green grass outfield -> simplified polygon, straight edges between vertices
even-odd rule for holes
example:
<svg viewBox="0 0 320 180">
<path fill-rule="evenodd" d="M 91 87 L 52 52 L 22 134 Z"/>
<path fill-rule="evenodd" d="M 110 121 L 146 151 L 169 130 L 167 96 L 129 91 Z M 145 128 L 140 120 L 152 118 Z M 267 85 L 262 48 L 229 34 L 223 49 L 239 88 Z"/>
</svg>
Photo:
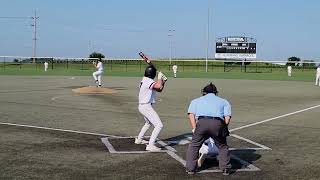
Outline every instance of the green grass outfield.
<svg viewBox="0 0 320 180">
<path fill-rule="evenodd" d="M 157 69 L 163 72 L 169 77 L 173 76 L 171 68 L 173 63 L 178 65 L 178 78 L 205 78 L 228 79 L 241 79 L 264 80 L 302 81 L 310 82 L 315 80 L 315 69 L 311 67 L 293 67 L 292 77 L 287 77 L 286 66 L 282 66 L 268 63 L 252 63 L 245 67 L 238 64 L 233 64 L 224 66 L 222 62 L 208 62 L 208 72 L 205 72 L 205 61 L 193 61 L 187 62 L 179 61 L 170 63 L 166 61 L 157 61 L 153 63 L 156 65 Z M 0 75 L 25 75 L 36 76 L 41 75 L 48 76 L 46 75 L 65 76 L 91 76 L 92 72 L 95 70 L 91 62 L 66 63 L 57 63 L 49 64 L 49 68 L 47 72 L 44 72 L 42 63 L 38 63 L 34 64 L 30 63 L 16 63 L 8 62 L 0 63 Z M 143 72 L 146 65 L 143 61 L 104 61 L 105 71 L 105 76 L 135 77 L 139 77 L 143 75 Z"/>
<path fill-rule="evenodd" d="M 314 81 L 315 76 L 315 72 L 310 70 L 306 71 L 298 70 L 300 71 L 293 71 L 292 77 L 288 77 L 286 71 L 278 71 L 267 73 L 255 73 L 233 72 L 190 72 L 192 71 L 184 72 L 178 72 L 178 78 L 204 78 L 227 79 L 241 79 L 264 80 L 272 80 L 295 81 L 310 81 L 308 82 Z M 63 69 L 59 68 L 55 69 L 49 69 L 46 73 L 41 69 L 32 69 L 28 68 L 20 69 L 14 69 L 8 68 L 0 70 L 0 75 L 25 75 L 36 76 L 40 75 L 47 76 L 53 75 L 58 76 L 56 75 L 67 76 L 91 76 L 92 72 L 94 72 L 94 69 L 87 69 L 83 70 L 75 69 Z M 138 77 L 143 75 L 143 71 L 132 71 L 118 70 L 114 70 L 110 71 L 106 70 L 104 75 L 107 76 L 133 77 Z M 165 74 L 169 77 L 173 76 L 172 72 L 164 71 Z"/>
</svg>

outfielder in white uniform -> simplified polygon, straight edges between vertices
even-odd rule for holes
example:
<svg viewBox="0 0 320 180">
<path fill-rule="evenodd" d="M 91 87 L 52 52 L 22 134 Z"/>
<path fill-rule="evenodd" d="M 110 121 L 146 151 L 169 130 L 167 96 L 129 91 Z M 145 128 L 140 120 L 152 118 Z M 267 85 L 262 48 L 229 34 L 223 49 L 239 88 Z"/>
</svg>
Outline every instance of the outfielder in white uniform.
<svg viewBox="0 0 320 180">
<path fill-rule="evenodd" d="M 287 72 L 289 77 L 291 77 L 292 73 L 292 67 L 289 65 L 287 68 Z"/>
<path fill-rule="evenodd" d="M 319 65 L 316 70 L 316 81 L 315 85 L 319 85 L 320 87 L 320 65 Z"/>
<path fill-rule="evenodd" d="M 178 66 L 176 64 L 172 66 L 172 69 L 174 74 L 174 78 L 178 77 L 177 76 L 177 72 Z"/>
<path fill-rule="evenodd" d="M 101 59 L 99 59 L 97 63 L 93 62 L 93 64 L 96 69 L 96 70 L 93 74 L 94 79 L 95 81 L 98 85 L 98 87 L 101 87 L 102 84 L 101 79 L 103 73 L 104 67 L 103 69 L 103 64 Z"/>
<path fill-rule="evenodd" d="M 44 71 L 47 71 L 48 69 L 48 64 L 45 60 L 44 65 Z"/>
<path fill-rule="evenodd" d="M 158 80 L 155 82 L 153 79 L 155 78 L 157 70 L 153 65 L 150 65 L 146 68 L 144 76 L 140 84 L 139 99 L 139 108 L 138 106 L 139 111 L 144 117 L 145 123 L 140 132 L 138 136 L 135 140 L 135 144 L 147 144 L 146 149 L 148 151 L 159 151 L 162 149 L 155 146 L 155 142 L 163 126 L 162 122 L 153 107 L 156 101 L 156 93 L 162 91 L 165 83 L 167 79 L 163 73 L 159 72 L 158 75 Z M 148 142 L 143 139 L 146 132 L 151 126 L 153 124 L 154 129 Z"/>
</svg>

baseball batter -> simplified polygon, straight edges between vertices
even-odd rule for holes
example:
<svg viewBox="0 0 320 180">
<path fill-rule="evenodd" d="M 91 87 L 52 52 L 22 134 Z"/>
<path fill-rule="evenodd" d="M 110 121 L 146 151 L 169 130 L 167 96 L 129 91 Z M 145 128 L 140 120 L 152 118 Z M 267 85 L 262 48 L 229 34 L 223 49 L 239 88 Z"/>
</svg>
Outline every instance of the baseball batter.
<svg viewBox="0 0 320 180">
<path fill-rule="evenodd" d="M 146 149 L 148 151 L 159 151 L 162 149 L 155 146 L 155 142 L 163 126 L 162 122 L 153 107 L 156 101 L 156 92 L 161 92 L 167 79 L 163 73 L 159 72 L 158 75 L 158 79 L 156 82 L 153 80 L 156 76 L 157 69 L 153 65 L 149 65 L 145 70 L 144 77 L 140 83 L 139 100 L 139 108 L 138 106 L 139 111 L 144 117 L 145 123 L 140 132 L 138 136 L 135 140 L 135 144 L 147 144 Z M 154 126 L 149 142 L 143 139 L 146 132 L 152 125 Z"/>
<path fill-rule="evenodd" d="M 93 64 L 96 69 L 96 70 L 93 74 L 93 76 L 96 84 L 97 82 L 98 86 L 96 87 L 101 87 L 102 85 L 101 79 L 103 72 L 104 69 L 103 64 L 101 59 L 99 59 L 96 64 L 94 61 Z"/>
<path fill-rule="evenodd" d="M 316 81 L 315 85 L 319 85 L 320 87 L 320 65 L 319 65 L 316 70 Z"/>
</svg>

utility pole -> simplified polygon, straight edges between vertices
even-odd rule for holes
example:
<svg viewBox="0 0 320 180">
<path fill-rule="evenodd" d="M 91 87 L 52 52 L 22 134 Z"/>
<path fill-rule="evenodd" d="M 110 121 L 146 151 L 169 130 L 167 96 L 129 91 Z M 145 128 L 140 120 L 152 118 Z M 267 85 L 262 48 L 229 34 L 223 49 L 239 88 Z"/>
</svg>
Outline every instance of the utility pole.
<svg viewBox="0 0 320 180">
<path fill-rule="evenodd" d="M 34 58 L 36 55 L 36 40 L 37 40 L 36 36 L 37 24 L 37 19 L 40 18 L 36 16 L 36 12 L 35 10 L 35 15 L 32 17 L 14 17 L 10 16 L 0 17 L 0 19 L 20 19 L 22 20 L 27 19 L 31 19 L 29 18 L 33 19 L 33 24 L 30 25 L 33 26 L 33 38 L 34 42 L 33 49 L 33 54 Z M 33 62 L 35 62 L 35 58 L 33 60 Z"/>
<path fill-rule="evenodd" d="M 169 60 L 171 66 L 172 62 L 171 64 L 172 60 L 172 40 L 173 32 L 176 30 L 170 29 L 169 32 L 168 36 L 169 38 L 169 43 L 170 53 L 170 57 Z"/>
<path fill-rule="evenodd" d="M 36 61 L 36 54 L 37 50 L 36 52 L 37 46 L 37 20 L 39 17 L 38 18 L 37 14 L 35 9 L 35 13 L 33 17 L 30 18 L 33 20 L 33 24 L 31 25 L 33 28 L 33 63 L 37 62 Z"/>
<path fill-rule="evenodd" d="M 209 46 L 209 36 L 210 30 L 209 32 L 210 28 L 209 30 L 210 26 L 210 23 L 209 25 L 210 21 L 210 17 L 209 19 L 210 10 L 208 6 L 207 24 L 207 40 L 206 55 L 206 72 L 208 72 L 208 60 Z"/>
</svg>

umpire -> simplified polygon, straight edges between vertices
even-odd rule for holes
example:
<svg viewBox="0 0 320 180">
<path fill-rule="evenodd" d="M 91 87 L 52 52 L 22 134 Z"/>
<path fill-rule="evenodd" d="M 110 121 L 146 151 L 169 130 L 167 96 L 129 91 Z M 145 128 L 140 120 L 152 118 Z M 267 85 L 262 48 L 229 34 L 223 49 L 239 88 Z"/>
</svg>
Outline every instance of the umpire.
<svg viewBox="0 0 320 180">
<path fill-rule="evenodd" d="M 202 95 L 204 96 L 192 100 L 189 106 L 188 111 L 188 115 L 192 128 L 193 134 L 192 141 L 188 148 L 186 156 L 186 171 L 190 174 L 194 174 L 198 167 L 199 150 L 202 145 L 206 139 L 210 137 L 213 138 L 219 150 L 218 160 L 219 162 L 219 167 L 222 171 L 224 175 L 229 175 L 231 166 L 230 161 L 230 156 L 229 152 L 226 138 L 229 134 L 228 135 L 227 125 L 229 124 L 231 117 L 231 106 L 228 101 L 217 96 L 218 92 L 216 86 L 211 83 L 202 89 Z"/>
</svg>

